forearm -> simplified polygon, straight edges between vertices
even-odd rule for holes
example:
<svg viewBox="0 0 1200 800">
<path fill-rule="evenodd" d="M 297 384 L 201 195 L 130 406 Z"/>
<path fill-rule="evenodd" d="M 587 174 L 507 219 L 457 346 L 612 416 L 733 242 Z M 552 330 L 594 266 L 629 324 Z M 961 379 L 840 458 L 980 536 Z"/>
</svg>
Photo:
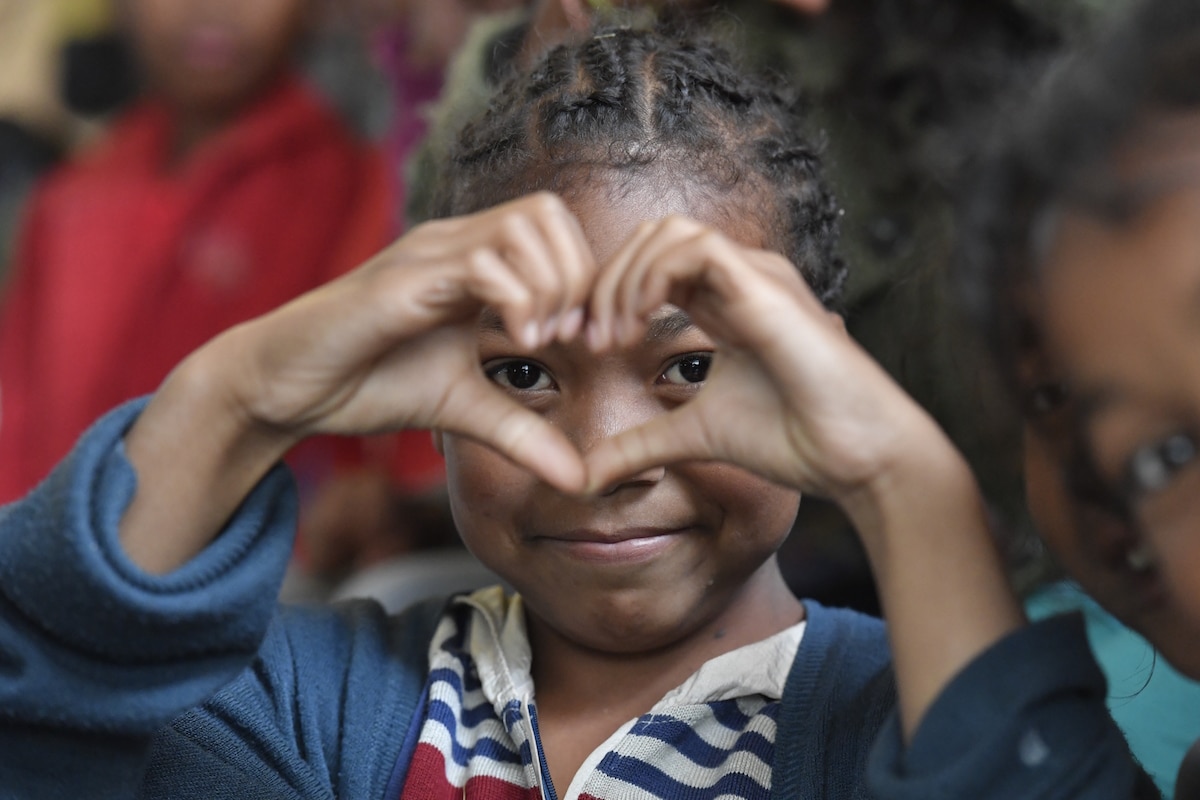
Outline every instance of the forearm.
<svg viewBox="0 0 1200 800">
<path fill-rule="evenodd" d="M 1090 652 L 1082 618 L 1065 615 L 1025 627 L 1003 638 L 964 668 L 937 698 L 916 732 L 904 741 L 895 722 L 886 724 L 875 744 L 868 766 L 868 783 L 874 796 L 896 800 L 929 800 L 933 798 L 995 798 L 1036 797 L 1048 800 L 1101 800 L 1160 797 L 1156 789 L 1136 764 L 1105 706 L 1106 682 Z"/>
<path fill-rule="evenodd" d="M 968 465 L 939 432 L 936 438 L 900 450 L 902 462 L 892 465 L 883 478 L 843 502 L 860 533 L 875 575 L 892 642 L 903 733 L 909 739 L 926 712 L 950 681 L 979 654 L 1024 623 L 1024 616 L 1012 592 L 988 527 L 984 504 Z"/>
<path fill-rule="evenodd" d="M 278 468 L 256 488 L 217 541 L 183 569 L 162 577 L 146 574 L 127 558 L 118 540 L 117 523 L 134 492 L 136 478 L 123 451 L 122 438 L 142 408 L 140 401 L 117 409 L 98 422 L 51 475 L 22 501 L 0 509 L 0 639 L 18 668 L 0 674 L 0 725 L 8 735 L 20 736 L 24 724 L 63 734 L 67 749 L 73 732 L 99 731 L 134 737 L 149 735 L 190 706 L 200 703 L 249 664 L 267 627 L 291 547 L 297 498 L 287 472 Z"/>
<path fill-rule="evenodd" d="M 252 489 L 297 440 L 291 435 L 254 423 L 226 390 L 217 367 L 229 340 L 217 342 L 187 359 L 169 376 L 125 438 L 126 454 L 137 475 L 137 490 L 119 525 L 120 541 L 128 557 L 144 571 L 162 575 L 181 566 L 202 551 L 211 542 Z"/>
</svg>

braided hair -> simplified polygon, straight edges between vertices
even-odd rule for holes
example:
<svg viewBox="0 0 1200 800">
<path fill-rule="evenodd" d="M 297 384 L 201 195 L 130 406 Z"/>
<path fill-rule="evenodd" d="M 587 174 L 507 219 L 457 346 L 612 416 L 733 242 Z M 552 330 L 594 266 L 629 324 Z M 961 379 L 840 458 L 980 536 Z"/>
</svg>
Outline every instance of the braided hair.
<svg viewBox="0 0 1200 800">
<path fill-rule="evenodd" d="M 719 46 L 685 33 L 606 26 L 580 42 L 554 47 L 532 70 L 510 74 L 484 114 L 465 127 L 442 168 L 434 202 L 434 216 L 462 215 L 538 190 L 550 190 L 566 197 L 601 170 L 607 180 L 634 182 L 651 169 L 719 197 L 742 197 L 755 215 L 764 216 L 762 198 L 770 198 L 763 222 L 773 246 L 797 264 L 815 293 L 827 306 L 837 302 L 847 271 L 837 251 L 840 209 L 822 178 L 817 146 L 802 134 L 806 123 L 800 105 L 775 81 L 738 70 L 732 57 Z"/>
</svg>

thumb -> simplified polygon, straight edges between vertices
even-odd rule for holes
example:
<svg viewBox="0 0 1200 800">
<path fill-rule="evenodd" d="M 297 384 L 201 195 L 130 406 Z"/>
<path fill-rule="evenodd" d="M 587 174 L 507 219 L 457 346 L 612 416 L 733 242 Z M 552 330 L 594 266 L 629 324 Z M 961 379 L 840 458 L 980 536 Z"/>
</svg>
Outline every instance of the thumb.
<svg viewBox="0 0 1200 800">
<path fill-rule="evenodd" d="M 680 411 L 675 411 L 655 418 L 642 425 L 622 432 L 602 441 L 587 453 L 584 460 L 587 472 L 586 493 L 594 494 L 621 479 L 649 468 L 687 460 L 715 458 L 708 445 L 701 419 L 697 415 Z"/>
<path fill-rule="evenodd" d="M 445 425 L 444 430 L 461 434 L 491 447 L 557 489 L 567 493 L 578 493 L 585 488 L 586 470 L 581 454 L 562 432 L 544 418 L 498 392 L 481 392 L 470 398 L 462 398 L 469 413 L 456 416 L 460 423 L 456 425 Z"/>
</svg>

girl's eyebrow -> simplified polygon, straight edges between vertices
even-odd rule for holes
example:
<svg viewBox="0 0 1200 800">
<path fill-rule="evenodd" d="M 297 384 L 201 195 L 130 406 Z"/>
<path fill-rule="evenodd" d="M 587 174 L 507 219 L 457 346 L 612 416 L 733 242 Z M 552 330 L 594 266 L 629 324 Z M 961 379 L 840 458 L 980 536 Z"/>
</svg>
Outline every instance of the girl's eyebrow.
<svg viewBox="0 0 1200 800">
<path fill-rule="evenodd" d="M 696 327 L 688 314 L 681 309 L 676 308 L 664 313 L 658 313 L 648 321 L 645 340 L 650 343 L 662 343 L 674 339 Z M 486 333 L 507 334 L 503 320 L 493 308 L 485 308 L 480 312 L 479 325 L 479 332 Z"/>
<path fill-rule="evenodd" d="M 659 314 L 649 320 L 645 340 L 650 343 L 662 343 L 674 339 L 696 327 L 688 314 L 681 309 L 676 308 L 665 314 Z"/>
<path fill-rule="evenodd" d="M 485 307 L 480 313 L 478 328 L 481 333 L 489 333 L 506 334 L 507 332 L 505 325 L 502 318 L 496 310 L 490 307 Z"/>
</svg>

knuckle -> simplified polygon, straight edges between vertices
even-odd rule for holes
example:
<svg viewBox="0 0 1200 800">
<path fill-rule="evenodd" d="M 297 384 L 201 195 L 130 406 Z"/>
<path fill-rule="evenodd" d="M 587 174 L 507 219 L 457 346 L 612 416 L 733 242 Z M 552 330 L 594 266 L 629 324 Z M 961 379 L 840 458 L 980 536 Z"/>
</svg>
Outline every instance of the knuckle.
<svg viewBox="0 0 1200 800">
<path fill-rule="evenodd" d="M 676 213 L 670 215 L 663 220 L 664 228 L 675 235 L 685 235 L 689 233 L 706 230 L 702 225 L 689 217 Z"/>
<path fill-rule="evenodd" d="M 469 270 L 473 277 L 478 277 L 489 271 L 492 263 L 492 254 L 489 248 L 478 246 L 469 250 L 466 256 L 466 262 Z"/>
<path fill-rule="evenodd" d="M 529 204 L 532 210 L 538 213 L 546 215 L 551 215 L 566 212 L 566 207 L 562 200 L 555 194 L 546 190 L 540 190 L 529 196 Z"/>
<path fill-rule="evenodd" d="M 521 237 L 528 228 L 529 224 L 523 213 L 515 211 L 505 215 L 500 221 L 499 228 L 502 239 L 507 242 L 511 242 L 515 239 Z"/>
</svg>

